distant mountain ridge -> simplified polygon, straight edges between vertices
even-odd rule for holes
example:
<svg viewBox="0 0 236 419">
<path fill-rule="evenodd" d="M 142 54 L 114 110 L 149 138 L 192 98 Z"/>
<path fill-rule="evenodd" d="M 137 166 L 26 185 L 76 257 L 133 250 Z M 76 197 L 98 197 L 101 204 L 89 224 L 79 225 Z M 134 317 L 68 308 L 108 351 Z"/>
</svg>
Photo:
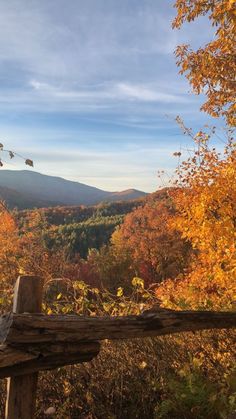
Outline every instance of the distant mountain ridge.
<svg viewBox="0 0 236 419">
<path fill-rule="evenodd" d="M 5 200 L 9 207 L 16 207 L 20 209 L 45 207 L 63 205 L 93 205 L 102 202 L 106 202 L 128 200 L 144 197 L 147 193 L 134 189 L 130 189 L 119 192 L 108 192 L 95 187 L 89 186 L 82 183 L 67 180 L 63 178 L 59 177 L 44 175 L 37 172 L 26 170 L 19 171 L 7 170 L 0 170 L 0 198 Z"/>
</svg>

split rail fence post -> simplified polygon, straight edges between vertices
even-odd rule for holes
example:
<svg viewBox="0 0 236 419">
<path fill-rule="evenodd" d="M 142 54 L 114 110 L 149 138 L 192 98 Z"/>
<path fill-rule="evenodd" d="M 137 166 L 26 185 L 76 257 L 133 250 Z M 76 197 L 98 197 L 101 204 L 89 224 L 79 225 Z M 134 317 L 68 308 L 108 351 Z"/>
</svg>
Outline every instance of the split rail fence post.
<svg viewBox="0 0 236 419">
<path fill-rule="evenodd" d="M 7 395 L 5 415 L 5 419 L 32 419 L 34 415 L 36 400 L 37 383 L 38 377 L 38 372 L 35 373 L 8 378 L 7 389 Z M 32 276 L 20 276 L 17 280 L 14 291 L 13 312 L 18 314 L 26 312 L 31 313 L 40 313 L 42 309 L 42 300 L 43 282 L 40 277 Z"/>
</svg>

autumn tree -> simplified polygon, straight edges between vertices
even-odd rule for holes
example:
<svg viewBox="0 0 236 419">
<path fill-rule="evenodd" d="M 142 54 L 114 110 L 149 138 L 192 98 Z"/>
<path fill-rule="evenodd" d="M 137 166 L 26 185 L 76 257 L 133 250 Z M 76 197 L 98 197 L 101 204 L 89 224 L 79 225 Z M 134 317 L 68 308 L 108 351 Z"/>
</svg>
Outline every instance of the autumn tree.
<svg viewBox="0 0 236 419">
<path fill-rule="evenodd" d="M 0 302 L 1 312 L 8 305 L 10 298 L 12 287 L 19 271 L 19 248 L 18 231 L 16 223 L 10 212 L 7 209 L 4 203 L 0 203 L 0 264 L 1 268 L 0 273 Z"/>
<path fill-rule="evenodd" d="M 123 224 L 116 231 L 113 235 L 111 240 L 114 247 L 122 254 L 125 252 L 130 255 L 131 265 L 137 275 L 145 280 L 146 285 L 156 282 L 160 282 L 167 278 L 174 278 L 181 272 L 186 263 L 190 249 L 186 241 L 181 239 L 180 234 L 173 229 L 169 229 L 169 221 L 175 211 L 173 204 L 169 196 L 169 192 L 167 191 L 161 194 L 161 200 L 158 193 L 151 196 L 145 206 L 138 208 L 126 216 Z"/>
<path fill-rule="evenodd" d="M 186 128 L 182 120 L 177 116 L 177 121 L 185 133 L 190 136 L 195 144 L 195 148 L 189 158 L 180 165 L 177 171 L 177 189 L 171 194 L 177 211 L 171 222 L 172 226 L 179 231 L 183 239 L 190 241 L 194 250 L 188 270 L 179 275 L 175 281 L 166 281 L 165 288 L 161 286 L 157 292 L 165 305 L 176 308 L 183 308 L 190 307 L 200 309 L 223 308 L 232 309 L 236 291 L 236 250 L 235 246 L 236 232 L 236 191 L 235 187 L 236 163 L 236 151 L 232 132 L 229 128 L 225 150 L 223 154 L 218 153 L 216 149 L 210 146 L 210 139 L 215 133 L 215 127 L 208 133 L 201 131 L 194 135 L 191 129 Z M 176 50 L 177 62 L 181 69 L 181 74 L 185 73 L 195 93 L 206 93 L 207 100 L 201 109 L 207 112 L 214 117 L 224 116 L 228 125 L 235 125 L 235 90 L 236 59 L 235 48 L 235 42 L 236 12 L 234 0 L 177 0 L 175 4 L 177 15 L 173 23 L 173 28 L 180 28 L 184 22 L 190 22 L 201 16 L 207 16 L 215 30 L 215 35 L 212 41 L 195 51 L 188 45 L 178 46 Z M 179 158 L 182 153 L 175 153 Z"/>
<path fill-rule="evenodd" d="M 223 154 L 218 153 L 216 149 L 210 147 L 209 143 L 211 135 L 200 131 L 195 136 L 196 149 L 188 159 L 182 163 L 177 171 L 177 183 L 178 187 L 172 194 L 177 211 L 171 222 L 172 226 L 179 231 L 183 239 L 190 241 L 192 246 L 195 251 L 192 255 L 192 259 L 188 271 L 179 276 L 175 281 L 167 281 L 164 287 L 160 287 L 157 293 L 163 300 L 164 304 L 171 307 L 203 309 L 222 308 L 232 309 L 234 304 L 236 292 L 236 186 L 235 182 L 236 174 L 236 146 L 230 133 L 229 140 Z"/>
<path fill-rule="evenodd" d="M 191 46 L 186 44 L 178 46 L 176 50 L 177 63 L 180 68 L 180 73 L 185 74 L 196 94 L 205 93 L 207 97 L 207 101 L 203 105 L 201 109 L 205 111 L 214 117 L 223 116 L 225 117 L 229 125 L 235 125 L 236 121 L 236 105 L 235 101 L 236 85 L 236 81 L 235 77 L 236 71 L 236 5 L 235 0 L 177 0 L 175 4 L 177 11 L 177 15 L 173 23 L 173 28 L 180 28 L 184 22 L 191 22 L 199 17 L 207 15 L 215 31 L 213 40 L 194 51 Z"/>
</svg>

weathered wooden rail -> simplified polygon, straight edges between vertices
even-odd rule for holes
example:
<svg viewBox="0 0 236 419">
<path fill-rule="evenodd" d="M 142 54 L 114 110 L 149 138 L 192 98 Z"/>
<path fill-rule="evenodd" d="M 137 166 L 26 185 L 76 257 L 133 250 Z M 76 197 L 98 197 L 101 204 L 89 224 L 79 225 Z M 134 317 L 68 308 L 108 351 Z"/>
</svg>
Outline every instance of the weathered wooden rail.
<svg viewBox="0 0 236 419">
<path fill-rule="evenodd" d="M 40 314 L 42 298 L 42 279 L 35 277 L 25 277 L 18 278 L 16 286 L 13 308 L 13 312 L 0 317 L 0 378 L 11 377 L 8 381 L 8 394 L 6 406 L 6 419 L 30 419 L 34 417 L 38 371 L 52 369 L 61 366 L 89 361 L 99 354 L 100 346 L 100 341 L 106 339 L 126 339 L 157 336 L 182 332 L 209 329 L 227 329 L 236 327 L 236 313 L 229 312 L 185 311 L 176 311 L 160 309 L 152 312 L 147 312 L 137 316 L 115 317 L 87 317 L 75 315 L 48 315 Z"/>
</svg>

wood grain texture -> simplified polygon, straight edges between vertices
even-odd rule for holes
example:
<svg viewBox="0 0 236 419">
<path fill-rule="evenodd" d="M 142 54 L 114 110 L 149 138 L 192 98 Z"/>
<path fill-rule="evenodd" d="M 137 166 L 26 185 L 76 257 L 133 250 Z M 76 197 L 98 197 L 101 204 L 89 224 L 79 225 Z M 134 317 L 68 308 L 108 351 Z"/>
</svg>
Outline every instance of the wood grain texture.
<svg viewBox="0 0 236 419">
<path fill-rule="evenodd" d="M 25 375 L 33 372 L 52 369 L 66 365 L 74 364 L 91 361 L 94 357 L 98 355 L 100 348 L 99 342 L 86 342 L 88 343 L 72 344 L 73 343 L 65 344 L 60 344 L 30 346 L 27 347 L 27 352 L 5 345 L 0 345 L 0 378 L 9 377 L 9 376 L 13 377 L 21 375 Z"/>
<path fill-rule="evenodd" d="M 33 419 L 34 415 L 36 398 L 37 384 L 37 373 L 33 373 L 35 374 L 31 374 L 14 377 L 8 380 L 7 387 L 6 419 Z"/>
<path fill-rule="evenodd" d="M 5 419 L 33 419 L 36 400 L 36 393 L 38 377 L 38 372 L 25 375 L 18 377 L 13 377 L 8 379 L 7 388 L 7 395 L 5 415 Z M 13 313 L 20 313 L 29 312 L 34 313 L 41 312 L 43 282 L 41 278 L 34 276 L 22 276 L 17 279 L 14 292 Z"/>
<path fill-rule="evenodd" d="M 194 331 L 208 329 L 227 329 L 236 327 L 236 313 L 231 312 L 187 311 L 160 310 L 156 312 L 150 312 L 137 316 L 115 317 L 87 317 L 75 315 L 54 315 L 32 314 L 16 314 L 12 313 L 2 317 L 1 322 L 2 334 L 1 339 L 4 344 L 12 345 L 17 348 L 19 345 L 27 350 L 27 345 L 36 345 L 71 342 L 76 343 L 83 342 L 98 341 L 106 339 L 125 339 L 157 336 L 188 331 Z"/>
</svg>

